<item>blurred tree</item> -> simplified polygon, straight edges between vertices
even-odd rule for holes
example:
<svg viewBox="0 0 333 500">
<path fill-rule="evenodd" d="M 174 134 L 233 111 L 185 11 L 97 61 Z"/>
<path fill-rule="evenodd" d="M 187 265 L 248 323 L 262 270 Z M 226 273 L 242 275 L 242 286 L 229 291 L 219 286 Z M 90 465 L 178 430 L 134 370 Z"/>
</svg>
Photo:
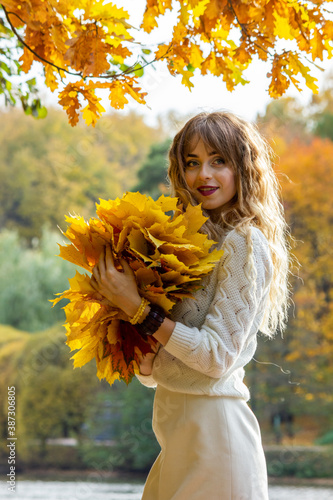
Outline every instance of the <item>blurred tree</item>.
<svg viewBox="0 0 333 500">
<path fill-rule="evenodd" d="M 65 316 L 60 306 L 51 307 L 49 300 L 54 299 L 54 294 L 68 288 L 68 278 L 72 278 L 76 271 L 73 265 L 57 257 L 58 250 L 57 241 L 61 241 L 61 235 L 44 230 L 41 240 L 34 239 L 35 248 L 28 248 L 18 237 L 17 233 L 8 231 L 0 232 L 0 280 L 2 285 L 0 289 L 0 323 L 10 325 L 22 330 L 33 331 L 41 330 L 65 320 Z"/>
<path fill-rule="evenodd" d="M 262 115 L 258 114 L 256 120 L 258 125 L 263 133 L 270 138 L 274 138 L 274 141 L 279 141 L 282 137 L 284 141 L 291 142 L 297 138 L 305 141 L 311 135 L 304 107 L 294 98 L 290 97 L 286 97 L 275 101 L 271 101 L 266 107 L 265 111 Z"/>
<path fill-rule="evenodd" d="M 302 367 L 302 382 L 297 391 L 310 401 L 317 401 L 315 412 L 318 414 L 318 406 L 332 414 L 333 397 L 331 391 L 327 391 L 333 376 L 333 339 L 332 335 L 333 313 L 333 261 L 332 257 L 333 237 L 331 229 L 333 221 L 333 143 L 326 139 L 314 138 L 310 144 L 295 142 L 294 147 L 289 146 L 279 153 L 280 159 L 279 168 L 290 180 L 284 177 L 283 188 L 286 210 L 292 233 L 298 242 L 295 249 L 295 253 L 301 265 L 300 278 L 296 284 L 293 300 L 295 304 L 295 317 L 292 321 L 292 334 L 288 348 L 287 360 Z"/>
<path fill-rule="evenodd" d="M 333 261 L 332 257 L 333 237 L 331 228 L 333 221 L 333 143 L 327 139 L 313 138 L 307 144 L 296 139 L 292 143 L 280 137 L 274 137 L 273 141 L 278 160 L 276 168 L 281 180 L 283 197 L 287 220 L 290 225 L 292 234 L 296 241 L 296 246 L 293 250 L 301 266 L 297 275 L 292 277 L 293 299 L 287 331 L 283 340 L 261 341 L 255 358 L 263 363 L 272 362 L 282 367 L 286 373 L 282 373 L 277 367 L 257 364 L 252 362 L 248 370 L 249 386 L 254 385 L 254 405 L 262 418 L 265 412 L 286 411 L 295 415 L 313 415 L 318 420 L 324 418 L 325 425 L 329 428 L 333 423 L 332 417 L 333 411 L 332 381 L 333 375 L 333 338 L 332 334 L 333 318 Z"/>
<path fill-rule="evenodd" d="M 160 448 L 152 429 L 152 414 L 154 391 L 143 386 L 135 377 L 128 387 L 123 388 L 120 383 L 115 383 L 115 388 L 112 387 L 114 403 L 111 407 L 116 435 L 113 449 L 118 457 L 116 465 L 126 470 L 145 470 L 149 468 L 158 454 Z M 118 396 L 114 397 L 114 393 Z"/>
<path fill-rule="evenodd" d="M 0 147 L 1 151 L 0 164 L 0 226 L 17 229 L 22 236 L 31 239 L 35 236 L 40 237 L 44 225 L 48 224 L 54 227 L 64 221 L 64 214 L 77 212 L 86 217 L 90 216 L 94 211 L 94 205 L 98 198 L 115 198 L 130 188 L 136 178 L 136 171 L 144 159 L 152 143 L 162 138 L 162 129 L 150 127 L 144 123 L 142 117 L 132 113 L 126 116 L 114 115 L 105 116 L 93 130 L 79 126 L 74 129 L 68 125 L 65 118 L 61 112 L 52 111 L 45 120 L 34 122 L 14 111 L 0 114 Z"/>
<path fill-rule="evenodd" d="M 100 383 L 95 374 L 97 368 L 92 365 L 83 369 L 73 371 L 69 349 L 65 344 L 66 337 L 63 329 L 58 327 L 33 335 L 24 336 L 24 346 L 16 352 L 15 361 L 7 372 L 6 380 L 2 382 L 15 386 L 17 395 L 17 413 L 16 418 L 17 432 L 20 438 L 20 451 L 26 459 L 29 455 L 29 445 L 37 439 L 40 445 L 39 451 L 42 458 L 46 448 L 46 439 L 51 438 L 73 437 L 80 438 L 85 419 L 85 415 L 90 405 L 94 403 L 94 397 Z M 6 358 L 5 354 L 15 341 L 7 334 L 7 342 L 0 347 L 0 358 L 5 365 Z M 3 327 L 0 327 L 0 334 L 3 335 Z"/>
<path fill-rule="evenodd" d="M 152 412 L 154 392 L 143 386 L 135 379 L 127 386 L 121 382 L 117 381 L 111 387 L 102 383 L 96 397 L 96 405 L 90 407 L 85 423 L 84 436 L 91 440 L 98 440 L 102 446 L 104 440 L 112 443 L 106 460 L 105 453 L 94 450 L 87 442 L 85 453 L 85 461 L 90 466 L 93 458 L 95 467 L 102 468 L 106 461 L 109 467 L 113 467 L 128 471 L 135 470 L 148 470 L 159 452 L 159 447 L 152 429 Z"/>
<path fill-rule="evenodd" d="M 150 467 L 158 452 L 159 447 L 153 434 L 151 423 L 152 403 L 155 392 L 144 387 L 135 379 L 128 387 L 122 383 L 116 383 L 111 387 L 106 383 L 100 382 L 96 375 L 96 366 L 92 363 L 82 368 L 73 370 L 70 350 L 65 344 L 66 337 L 64 329 L 58 326 L 33 335 L 0 325 L 0 371 L 2 375 L 0 382 L 0 439 L 1 451 L 6 450 L 8 430 L 7 425 L 7 386 L 15 386 L 17 405 L 16 423 L 19 440 L 19 454 L 25 463 L 42 461 L 47 451 L 47 439 L 73 437 L 84 444 L 80 448 L 83 461 L 88 467 L 130 470 L 144 470 Z M 95 440 L 103 441 L 112 439 L 114 446 L 95 446 Z"/>
<path fill-rule="evenodd" d="M 324 86 L 320 94 L 313 96 L 311 102 L 311 106 L 313 117 L 314 124 L 313 127 L 314 134 L 319 136 L 323 138 L 328 138 L 333 141 L 333 73 L 330 73 L 324 82 Z"/>
<path fill-rule="evenodd" d="M 132 190 L 150 195 L 153 199 L 157 199 L 162 193 L 168 193 L 167 179 L 167 175 L 168 153 L 171 142 L 169 138 L 164 141 L 165 142 L 153 144 L 151 147 L 147 157 L 138 171 L 137 174 L 139 181 Z"/>
<path fill-rule="evenodd" d="M 314 133 L 320 137 L 325 138 L 329 138 L 332 142 L 333 140 L 333 113 L 327 112 L 323 112 L 318 118 L 317 122 L 315 125 L 314 129 Z"/>
<path fill-rule="evenodd" d="M 290 143 L 297 139 L 303 142 L 310 142 L 314 134 L 315 135 L 333 140 L 333 73 L 327 75 L 320 93 L 313 95 L 307 105 L 302 104 L 295 98 L 289 97 L 270 102 L 266 107 L 265 112 L 257 115 L 257 122 L 263 132 L 269 137 L 273 138 L 278 142 L 280 137 L 286 142 Z"/>
<path fill-rule="evenodd" d="M 25 348 L 26 344 L 29 339 L 29 334 L 25 332 L 17 330 L 11 327 L 0 325 L 0 371 L 1 375 L 0 384 L 0 440 L 4 440 L 7 441 L 8 433 L 8 387 L 15 385 L 16 379 L 16 371 L 18 360 Z M 8 454 L 6 454 L 6 459 L 7 461 Z"/>
</svg>

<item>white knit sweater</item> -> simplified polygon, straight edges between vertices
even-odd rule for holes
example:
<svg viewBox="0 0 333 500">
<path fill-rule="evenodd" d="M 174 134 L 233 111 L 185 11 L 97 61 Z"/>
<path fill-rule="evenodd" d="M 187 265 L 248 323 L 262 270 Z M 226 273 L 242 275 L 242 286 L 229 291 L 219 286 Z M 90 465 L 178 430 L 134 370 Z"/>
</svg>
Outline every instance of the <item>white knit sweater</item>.
<svg viewBox="0 0 333 500">
<path fill-rule="evenodd" d="M 241 398 L 248 400 L 250 396 L 248 388 L 244 385 L 244 367 L 253 357 L 257 344 L 257 333 L 263 318 L 272 276 L 272 264 L 267 240 L 259 229 L 251 227 L 252 253 L 246 238 L 235 230 L 228 233 L 222 245 L 224 252 L 223 256 L 210 275 L 203 279 L 204 288 L 195 293 L 195 300 L 187 299 L 175 305 L 172 311 L 172 319 L 177 323 L 165 347 L 161 346 L 154 360 L 152 374 L 148 376 L 138 375 L 140 382 L 149 387 L 154 387 L 158 384 L 170 390 L 183 393 L 217 395 Z"/>
</svg>

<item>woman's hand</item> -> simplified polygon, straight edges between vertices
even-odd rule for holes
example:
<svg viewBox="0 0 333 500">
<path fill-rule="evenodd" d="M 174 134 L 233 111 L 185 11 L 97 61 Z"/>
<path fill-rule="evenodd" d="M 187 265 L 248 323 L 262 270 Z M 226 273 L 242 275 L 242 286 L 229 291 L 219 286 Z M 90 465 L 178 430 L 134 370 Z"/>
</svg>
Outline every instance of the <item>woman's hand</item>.
<svg viewBox="0 0 333 500">
<path fill-rule="evenodd" d="M 92 273 L 91 284 L 95 290 L 108 300 L 112 305 L 124 311 L 129 317 L 133 317 L 141 304 L 141 298 L 138 292 L 137 286 L 134 274 L 127 262 L 123 258 L 120 262 L 122 266 L 122 270 L 118 271 L 115 267 L 111 250 L 109 246 L 102 253 L 97 264 L 95 266 Z"/>
<path fill-rule="evenodd" d="M 134 274 L 127 262 L 123 258 L 120 262 L 122 266 L 122 270 L 118 271 L 114 265 L 111 249 L 107 247 L 105 251 L 101 255 L 98 264 L 94 267 L 91 282 L 92 287 L 109 301 L 111 305 L 120 309 L 130 318 L 134 317 L 140 306 L 141 302 L 141 297 L 138 292 L 137 286 Z M 164 346 L 168 342 L 176 323 L 166 317 L 164 321 L 153 337 Z M 145 315 L 149 314 L 149 308 L 147 305 L 144 314 Z"/>
<path fill-rule="evenodd" d="M 159 348 L 161 344 L 158 341 L 153 348 L 152 346 L 152 348 L 154 352 L 150 353 L 149 353 L 144 356 L 141 354 L 138 355 L 139 359 L 139 366 L 140 374 L 145 375 L 150 375 L 152 372 L 152 368 L 153 362 L 157 354 Z"/>
</svg>

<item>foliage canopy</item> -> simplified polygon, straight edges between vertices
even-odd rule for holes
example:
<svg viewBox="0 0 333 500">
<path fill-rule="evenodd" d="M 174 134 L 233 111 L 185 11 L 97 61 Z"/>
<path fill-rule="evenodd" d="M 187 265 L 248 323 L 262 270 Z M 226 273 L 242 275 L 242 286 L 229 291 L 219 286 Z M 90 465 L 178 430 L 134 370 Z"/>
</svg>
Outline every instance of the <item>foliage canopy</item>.
<svg viewBox="0 0 333 500">
<path fill-rule="evenodd" d="M 333 22 L 327 9 L 328 2 L 320 0 L 313 2 L 290 0 L 258 0 L 254 2 L 243 0 L 147 0 L 140 28 L 132 25 L 129 11 L 113 3 L 102 0 L 21 0 L 2 0 L 3 15 L 0 19 L 0 37 L 6 47 L 0 51 L 0 89 L 9 103 L 15 104 L 15 93 L 12 85 L 14 72 L 28 72 L 35 60 L 43 65 L 45 83 L 53 91 L 59 88 L 59 103 L 66 110 L 69 121 L 73 127 L 78 122 L 80 107 L 85 123 L 94 125 L 104 110 L 95 91 L 107 88 L 111 107 L 119 110 L 128 104 L 128 95 L 140 104 L 145 104 L 146 93 L 139 82 L 147 65 L 165 61 L 171 75 L 182 75 L 182 83 L 190 89 L 193 85 L 191 79 L 196 71 L 221 77 L 230 91 L 240 84 L 245 84 L 244 72 L 256 57 L 271 64 L 269 94 L 274 98 L 282 95 L 292 82 L 299 89 L 299 77 L 304 78 L 306 85 L 316 93 L 315 77 L 311 76 L 308 64 L 332 56 Z M 151 33 L 158 25 L 159 20 L 171 11 L 173 15 L 168 27 L 167 41 L 159 44 L 148 38 L 148 44 L 142 43 L 142 35 Z M 18 93 L 26 112 L 43 115 L 44 111 L 36 98 L 31 106 L 26 98 L 35 88 L 35 80 L 28 80 L 28 94 Z"/>
</svg>

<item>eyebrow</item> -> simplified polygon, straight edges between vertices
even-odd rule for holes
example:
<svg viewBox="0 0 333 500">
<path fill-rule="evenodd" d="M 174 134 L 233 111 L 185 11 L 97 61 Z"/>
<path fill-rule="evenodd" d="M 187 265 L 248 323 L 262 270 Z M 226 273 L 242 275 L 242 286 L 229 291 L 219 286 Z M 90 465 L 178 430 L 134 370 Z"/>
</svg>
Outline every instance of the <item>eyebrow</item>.
<svg viewBox="0 0 333 500">
<path fill-rule="evenodd" d="M 198 155 L 191 153 L 189 153 L 185 156 L 189 157 L 198 158 Z M 212 155 L 219 154 L 217 152 L 213 151 L 208 153 L 209 156 L 214 156 Z"/>
</svg>

